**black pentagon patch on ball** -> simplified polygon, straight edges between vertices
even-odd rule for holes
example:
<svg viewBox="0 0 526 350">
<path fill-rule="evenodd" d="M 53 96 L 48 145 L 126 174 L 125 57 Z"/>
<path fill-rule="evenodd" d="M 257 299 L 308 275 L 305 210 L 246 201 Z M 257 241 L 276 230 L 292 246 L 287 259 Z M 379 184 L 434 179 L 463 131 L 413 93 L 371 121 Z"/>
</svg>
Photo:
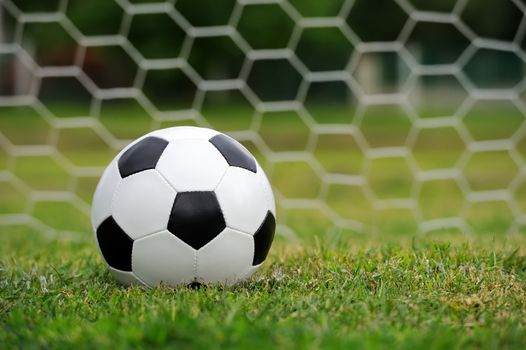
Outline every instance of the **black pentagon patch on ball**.
<svg viewBox="0 0 526 350">
<path fill-rule="evenodd" d="M 168 143 L 168 141 L 155 137 L 147 137 L 137 143 L 124 152 L 118 161 L 118 165 L 121 176 L 123 178 L 142 171 L 155 168 L 157 163 Z"/>
<path fill-rule="evenodd" d="M 255 249 L 253 261 L 252 265 L 258 265 L 262 263 L 266 258 L 270 249 L 274 237 L 276 224 L 275 219 L 272 213 L 269 210 L 262 224 L 254 235 Z"/>
<path fill-rule="evenodd" d="M 205 191 L 201 192 L 181 192 L 177 194 L 173 205 L 168 224 L 168 230 L 177 237 L 195 249 L 199 249 L 205 245 L 224 230 L 226 226 L 221 209 L 214 192 Z"/>
<path fill-rule="evenodd" d="M 246 169 L 254 173 L 257 171 L 256 162 L 253 156 L 236 141 L 223 134 L 219 134 L 208 140 L 216 147 L 226 160 L 230 166 L 232 166 Z"/>
<path fill-rule="evenodd" d="M 118 225 L 111 215 L 100 224 L 96 231 L 97 239 L 103 256 L 110 267 L 124 271 L 131 271 L 131 265 L 133 241 Z"/>
</svg>

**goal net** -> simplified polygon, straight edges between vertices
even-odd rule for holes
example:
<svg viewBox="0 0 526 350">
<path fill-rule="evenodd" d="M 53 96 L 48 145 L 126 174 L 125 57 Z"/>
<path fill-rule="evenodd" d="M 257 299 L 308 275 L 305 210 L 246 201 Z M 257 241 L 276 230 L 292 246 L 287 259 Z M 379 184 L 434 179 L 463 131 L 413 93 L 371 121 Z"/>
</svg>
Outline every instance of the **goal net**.
<svg viewBox="0 0 526 350">
<path fill-rule="evenodd" d="M 14 226 L 37 231 L 52 237 L 88 238 L 90 199 L 103 168 L 119 149 L 135 138 L 153 129 L 182 125 L 208 126 L 233 136 L 251 150 L 264 168 L 275 190 L 279 233 L 291 239 L 323 235 L 361 234 L 373 237 L 422 234 L 518 234 L 526 222 L 526 143 L 525 18 L 526 5 L 523 0 L 335 0 L 331 1 L 277 0 L 89 0 L 0 0 L 0 227 L 7 235 Z"/>
</svg>

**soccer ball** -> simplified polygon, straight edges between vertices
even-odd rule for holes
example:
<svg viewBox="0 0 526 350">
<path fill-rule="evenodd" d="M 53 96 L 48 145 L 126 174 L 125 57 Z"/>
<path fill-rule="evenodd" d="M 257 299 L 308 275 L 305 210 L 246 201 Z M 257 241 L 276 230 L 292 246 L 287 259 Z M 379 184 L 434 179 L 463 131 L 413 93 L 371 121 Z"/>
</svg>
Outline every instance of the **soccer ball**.
<svg viewBox="0 0 526 350">
<path fill-rule="evenodd" d="M 251 276 L 265 260 L 273 240 L 275 228 L 275 207 L 273 193 L 264 172 L 250 152 L 235 140 L 214 130 L 194 127 L 175 127 L 152 132 L 133 142 L 118 154 L 105 170 L 95 191 L 92 209 L 92 223 L 98 247 L 113 276 L 124 285 L 141 284 L 153 287 L 162 282 L 172 286 L 197 283 L 216 283 L 230 285 L 244 280 Z"/>
</svg>

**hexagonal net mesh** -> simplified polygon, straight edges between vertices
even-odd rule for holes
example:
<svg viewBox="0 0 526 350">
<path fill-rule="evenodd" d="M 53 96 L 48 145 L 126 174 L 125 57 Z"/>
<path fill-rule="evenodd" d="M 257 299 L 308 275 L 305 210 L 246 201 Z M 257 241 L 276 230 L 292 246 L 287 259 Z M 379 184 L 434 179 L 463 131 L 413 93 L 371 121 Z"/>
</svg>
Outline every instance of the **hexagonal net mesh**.
<svg viewBox="0 0 526 350">
<path fill-rule="evenodd" d="M 524 84 L 525 3 L 520 0 L 485 1 L 359 0 L 318 1 L 282 0 L 172 0 L 90 0 L 23 1 L 5 0 L 0 2 L 0 222 L 5 232 L 15 226 L 29 227 L 52 237 L 88 238 L 90 200 L 99 175 L 113 155 L 129 141 L 153 129 L 179 125 L 195 125 L 219 129 L 244 143 L 256 155 L 273 184 L 278 206 L 278 232 L 290 238 L 354 232 L 372 236 L 441 232 L 506 234 L 520 231 L 526 220 L 526 187 L 524 179 L 526 148 Z"/>
</svg>

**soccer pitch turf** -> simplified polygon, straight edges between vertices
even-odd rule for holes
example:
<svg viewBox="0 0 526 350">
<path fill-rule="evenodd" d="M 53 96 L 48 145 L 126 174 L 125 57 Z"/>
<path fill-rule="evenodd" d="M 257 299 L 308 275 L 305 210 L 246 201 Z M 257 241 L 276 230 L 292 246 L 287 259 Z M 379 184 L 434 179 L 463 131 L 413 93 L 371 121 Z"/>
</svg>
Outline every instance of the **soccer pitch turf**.
<svg viewBox="0 0 526 350">
<path fill-rule="evenodd" d="M 264 266 L 252 280 L 233 288 L 205 287 L 199 289 L 163 287 L 151 290 L 139 287 L 123 288 L 112 279 L 95 250 L 95 244 L 45 241 L 38 234 L 15 228 L 0 238 L 0 339 L 3 348 L 166 348 L 257 348 L 370 348 L 461 349 L 469 347 L 484 349 L 508 348 L 523 349 L 526 345 L 524 325 L 526 314 L 526 262 L 522 251 L 513 248 L 516 244 L 498 244 L 494 246 L 434 244 L 415 241 L 409 246 L 387 245 L 367 248 L 345 243 L 329 245 L 291 245 L 279 238 Z"/>
<path fill-rule="evenodd" d="M 288 210 L 286 224 L 295 229 L 300 241 L 294 243 L 278 236 L 265 265 L 251 281 L 233 288 L 207 287 L 198 290 L 161 288 L 153 290 L 120 287 L 109 275 L 88 232 L 78 241 L 52 240 L 21 226 L 2 227 L 0 237 L 0 339 L 3 348 L 140 347 L 253 348 L 257 346 L 293 348 L 344 347 L 383 348 L 526 348 L 526 261 L 524 249 L 524 232 L 509 237 L 505 233 L 515 218 L 507 212 L 481 210 L 471 212 L 467 220 L 476 227 L 476 235 L 444 231 L 425 236 L 419 235 L 412 223 L 391 217 L 373 233 L 358 234 L 334 228 L 332 223 L 314 210 Z M 35 190 L 65 190 L 71 176 L 44 157 L 17 157 L 13 173 Z M 465 147 L 453 133 L 438 129 L 437 135 L 426 135 L 422 146 L 413 148 L 413 156 L 426 168 L 453 163 Z M 96 144 L 97 140 L 80 133 L 71 133 L 58 144 L 66 157 L 79 166 L 104 166 L 115 153 Z M 305 129 L 279 116 L 262 125 L 261 132 L 273 150 L 296 150 L 297 145 L 305 145 Z M 63 206 L 43 202 L 33 208 L 32 215 L 49 225 L 62 230 L 89 231 L 89 219 Z M 504 157 L 477 159 L 465 172 L 475 186 L 509 182 L 510 164 Z M 22 111 L 18 119 L 7 118 L 9 111 L 0 113 L 0 130 L 18 143 L 44 139 L 42 124 Z M 355 172 L 360 166 L 360 152 L 347 149 L 335 141 L 314 154 L 321 164 L 334 171 Z M 271 179 L 275 188 L 293 197 L 313 186 L 312 177 L 302 175 L 303 168 L 287 167 L 275 171 Z M 407 176 L 389 163 L 383 163 L 374 168 L 379 193 L 403 195 L 408 191 Z M 447 186 L 438 190 L 441 198 L 450 198 L 449 203 L 437 202 L 437 188 L 419 197 L 419 204 L 431 217 L 448 215 L 459 199 L 458 191 Z M 399 122 L 387 127 L 381 118 L 367 127 L 369 138 L 386 143 L 377 146 L 402 145 L 407 131 Z M 469 128 L 480 137 L 506 137 L 511 127 L 487 111 Z M 327 200 L 337 213 L 353 207 L 365 222 L 376 220 L 356 200 L 338 192 Z M 147 127 L 132 112 L 120 110 L 116 114 L 129 117 L 112 121 L 112 128 L 132 135 Z M 16 213 L 23 210 L 27 201 L 16 192 L 1 188 L 0 213 Z M 238 115 L 217 128 L 234 130 L 249 127 L 242 111 L 215 111 L 223 115 Z M 89 203 L 97 178 L 81 176 L 76 187 L 77 194 Z M 10 155 L 0 148 L 0 170 L 11 165 Z M 347 114 L 338 112 L 329 122 L 349 122 Z M 526 191 L 516 193 L 520 202 L 525 204 Z M 253 152 L 264 165 L 265 161 L 258 152 Z"/>
</svg>

